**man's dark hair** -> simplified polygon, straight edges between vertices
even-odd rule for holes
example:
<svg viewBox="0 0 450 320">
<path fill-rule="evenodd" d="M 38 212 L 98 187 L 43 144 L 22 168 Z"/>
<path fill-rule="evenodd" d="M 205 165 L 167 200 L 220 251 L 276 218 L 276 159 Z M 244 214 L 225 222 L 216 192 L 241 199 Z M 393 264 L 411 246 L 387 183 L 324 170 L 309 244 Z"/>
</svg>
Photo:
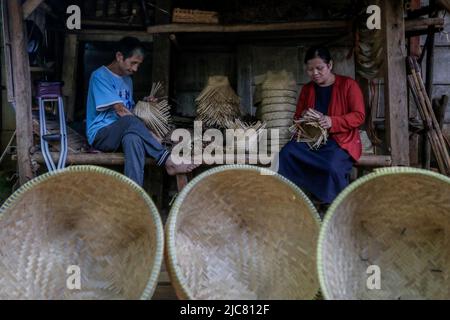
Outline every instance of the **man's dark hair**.
<svg viewBox="0 0 450 320">
<path fill-rule="evenodd" d="M 144 46 L 140 40 L 134 37 L 124 37 L 118 42 L 116 47 L 115 48 L 115 53 L 120 52 L 123 54 L 125 60 L 130 57 L 134 55 L 132 54 L 138 54 L 144 56 L 145 56 L 146 52 Z"/>
<path fill-rule="evenodd" d="M 317 46 L 313 46 L 308 49 L 305 56 L 304 62 L 306 65 L 308 61 L 313 59 L 316 58 L 321 58 L 324 62 L 328 64 L 332 59 L 331 55 L 328 49 L 324 47 Z"/>
</svg>

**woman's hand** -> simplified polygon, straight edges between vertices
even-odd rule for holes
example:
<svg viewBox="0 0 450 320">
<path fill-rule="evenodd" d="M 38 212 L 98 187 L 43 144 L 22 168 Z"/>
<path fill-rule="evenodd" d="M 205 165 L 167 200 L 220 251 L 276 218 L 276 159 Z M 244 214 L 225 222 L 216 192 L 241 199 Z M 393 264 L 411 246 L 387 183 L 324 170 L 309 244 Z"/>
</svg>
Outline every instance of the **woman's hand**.
<svg viewBox="0 0 450 320">
<path fill-rule="evenodd" d="M 331 128 L 332 126 L 332 121 L 330 117 L 325 115 L 324 115 L 320 118 L 319 123 L 319 124 L 322 128 L 327 130 Z"/>
<path fill-rule="evenodd" d="M 303 113 L 302 117 L 307 120 L 315 121 L 320 120 L 323 116 L 323 114 L 322 113 L 311 108 L 309 108 Z"/>
<path fill-rule="evenodd" d="M 322 128 L 327 130 L 331 128 L 332 124 L 332 121 L 330 117 L 323 114 L 315 109 L 309 108 L 303 112 L 302 117 L 307 120 L 316 121 L 318 121 L 319 124 Z"/>
</svg>

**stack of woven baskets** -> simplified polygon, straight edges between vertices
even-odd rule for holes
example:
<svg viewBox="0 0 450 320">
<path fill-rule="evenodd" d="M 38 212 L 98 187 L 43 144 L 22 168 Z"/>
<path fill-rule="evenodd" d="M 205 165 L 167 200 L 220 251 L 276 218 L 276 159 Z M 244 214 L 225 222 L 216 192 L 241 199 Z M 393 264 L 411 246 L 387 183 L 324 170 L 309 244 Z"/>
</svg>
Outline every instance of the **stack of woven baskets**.
<svg viewBox="0 0 450 320">
<path fill-rule="evenodd" d="M 279 138 L 280 148 L 286 144 L 290 140 L 291 136 L 289 129 L 293 122 L 293 117 L 296 109 L 297 97 L 297 84 L 292 74 L 285 71 L 277 72 L 273 72 L 269 71 L 266 76 L 264 81 L 262 84 L 262 99 L 259 113 L 261 120 L 266 121 L 268 130 L 273 129 L 279 130 Z M 271 144 L 275 142 L 271 138 Z"/>
</svg>

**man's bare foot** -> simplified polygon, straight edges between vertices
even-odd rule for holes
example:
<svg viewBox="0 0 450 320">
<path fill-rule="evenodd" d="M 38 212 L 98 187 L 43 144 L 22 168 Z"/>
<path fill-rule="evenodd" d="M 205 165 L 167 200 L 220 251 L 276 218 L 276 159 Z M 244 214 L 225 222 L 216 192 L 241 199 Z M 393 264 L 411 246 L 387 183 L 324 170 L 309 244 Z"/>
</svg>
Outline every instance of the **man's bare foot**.
<svg viewBox="0 0 450 320">
<path fill-rule="evenodd" d="M 165 165 L 167 173 L 172 176 L 178 174 L 189 173 L 199 166 L 198 164 L 175 164 L 169 157 L 166 161 Z"/>
</svg>

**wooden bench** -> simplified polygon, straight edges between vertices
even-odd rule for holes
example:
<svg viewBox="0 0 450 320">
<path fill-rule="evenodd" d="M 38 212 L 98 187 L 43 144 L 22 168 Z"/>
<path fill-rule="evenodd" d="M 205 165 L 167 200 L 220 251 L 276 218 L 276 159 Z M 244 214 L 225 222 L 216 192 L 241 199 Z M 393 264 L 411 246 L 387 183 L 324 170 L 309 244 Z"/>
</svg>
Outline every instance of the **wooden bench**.
<svg viewBox="0 0 450 320">
<path fill-rule="evenodd" d="M 78 153 L 68 152 L 66 165 L 97 165 L 101 166 L 120 165 L 124 165 L 124 157 L 123 153 Z M 363 155 L 355 165 L 355 167 L 364 167 L 368 168 L 383 167 L 388 167 L 392 165 L 392 160 L 390 156 L 382 155 Z M 176 176 L 177 182 L 177 188 L 180 192 L 188 182 L 188 176 L 185 174 L 181 174 Z M 32 156 L 33 160 L 40 164 L 45 164 L 43 156 L 41 152 L 35 152 Z M 156 162 L 152 159 L 148 158 L 146 160 L 146 165 L 156 166 Z M 60 155 L 56 152 L 52 152 L 51 154 L 54 160 L 57 160 Z"/>
</svg>

